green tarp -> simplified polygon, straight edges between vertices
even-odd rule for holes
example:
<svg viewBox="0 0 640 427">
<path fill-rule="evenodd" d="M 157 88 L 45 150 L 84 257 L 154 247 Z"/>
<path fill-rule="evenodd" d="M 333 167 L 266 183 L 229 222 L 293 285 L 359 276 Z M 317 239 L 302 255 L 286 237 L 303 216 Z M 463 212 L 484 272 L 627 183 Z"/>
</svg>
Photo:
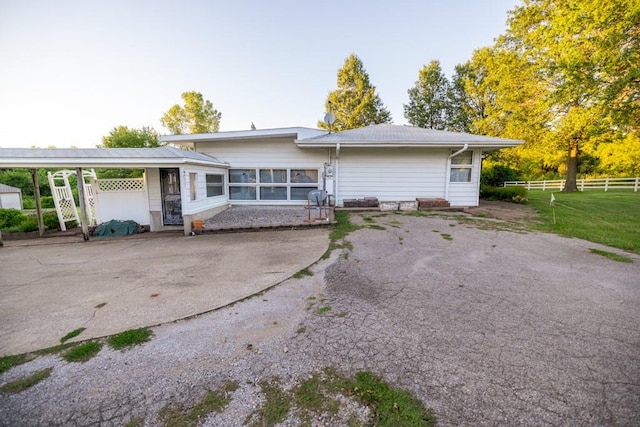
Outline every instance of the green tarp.
<svg viewBox="0 0 640 427">
<path fill-rule="evenodd" d="M 93 237 L 105 237 L 122 236 L 136 234 L 138 233 L 139 225 L 137 222 L 130 220 L 111 220 L 97 226 L 93 233 Z"/>
</svg>

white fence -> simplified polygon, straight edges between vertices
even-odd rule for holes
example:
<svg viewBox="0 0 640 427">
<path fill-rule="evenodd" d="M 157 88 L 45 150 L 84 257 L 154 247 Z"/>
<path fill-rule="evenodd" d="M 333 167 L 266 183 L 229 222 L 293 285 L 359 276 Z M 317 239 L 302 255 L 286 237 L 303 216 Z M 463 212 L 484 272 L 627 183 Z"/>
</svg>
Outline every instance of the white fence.
<svg viewBox="0 0 640 427">
<path fill-rule="evenodd" d="M 616 189 L 633 189 L 634 192 L 638 192 L 640 185 L 640 176 L 633 178 L 614 178 L 592 179 L 577 179 L 577 186 L 580 191 L 591 189 L 602 189 L 605 191 Z M 550 190 L 562 190 L 565 184 L 565 180 L 547 180 L 543 181 L 508 181 L 503 183 L 503 187 L 516 186 L 526 187 L 529 190 L 533 189 Z"/>
</svg>

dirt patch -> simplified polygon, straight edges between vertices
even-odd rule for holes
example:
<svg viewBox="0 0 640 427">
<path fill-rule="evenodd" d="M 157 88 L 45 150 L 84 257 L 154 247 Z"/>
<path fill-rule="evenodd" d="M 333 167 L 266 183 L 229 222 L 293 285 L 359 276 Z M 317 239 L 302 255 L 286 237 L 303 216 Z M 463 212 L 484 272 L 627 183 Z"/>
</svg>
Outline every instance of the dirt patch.
<svg viewBox="0 0 640 427">
<path fill-rule="evenodd" d="M 538 214 L 531 206 L 503 201 L 491 201 L 481 200 L 478 207 L 465 208 L 465 212 L 478 217 L 494 218 L 510 222 L 523 223 L 538 222 Z"/>
</svg>

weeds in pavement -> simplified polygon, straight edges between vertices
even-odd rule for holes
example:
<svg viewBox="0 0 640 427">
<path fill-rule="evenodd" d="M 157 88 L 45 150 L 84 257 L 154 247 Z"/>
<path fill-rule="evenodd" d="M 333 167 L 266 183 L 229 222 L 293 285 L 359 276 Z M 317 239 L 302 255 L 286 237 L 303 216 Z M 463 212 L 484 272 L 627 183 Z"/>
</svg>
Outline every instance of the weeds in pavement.
<svg viewBox="0 0 640 427">
<path fill-rule="evenodd" d="M 451 241 L 453 240 L 452 236 L 449 234 L 443 233 L 439 234 L 446 240 Z"/>
<path fill-rule="evenodd" d="M 264 403 L 247 417 L 244 424 L 249 424 L 256 427 L 270 426 L 274 426 L 282 422 L 287 418 L 291 405 L 291 400 L 288 394 L 281 388 L 279 377 L 273 377 L 271 381 L 263 380 L 258 383 L 260 386 L 265 399 Z"/>
<path fill-rule="evenodd" d="M 98 308 L 98 309 L 103 307 L 107 305 L 107 304 L 108 303 L 105 302 L 101 303 L 95 306 L 94 308 Z"/>
<path fill-rule="evenodd" d="M 75 337 L 81 334 L 87 328 L 81 327 L 70 332 L 61 338 L 60 337 L 60 342 L 64 344 L 64 343 L 70 339 Z"/>
<path fill-rule="evenodd" d="M 319 307 L 316 311 L 317 314 L 319 315 L 323 315 L 331 311 L 332 307 L 330 306 L 322 306 L 324 307 Z"/>
<path fill-rule="evenodd" d="M 70 348 L 72 348 L 79 345 L 78 343 L 65 343 L 59 345 L 38 350 L 34 352 L 36 354 L 40 356 L 48 355 L 53 354 L 57 354 L 61 352 Z"/>
<path fill-rule="evenodd" d="M 371 224 L 366 227 L 368 228 L 378 230 L 385 230 L 387 229 L 383 226 L 376 224 Z"/>
<path fill-rule="evenodd" d="M 147 342 L 153 338 L 153 332 L 148 328 L 141 328 L 135 329 L 128 330 L 108 338 L 107 342 L 109 346 L 116 350 L 120 350 Z"/>
<path fill-rule="evenodd" d="M 308 269 L 309 268 L 304 268 L 295 273 L 292 277 L 296 279 L 298 279 L 302 278 L 306 276 L 313 276 L 313 272 Z"/>
<path fill-rule="evenodd" d="M 288 418 L 290 412 L 297 416 L 302 426 L 312 425 L 315 417 L 330 423 L 335 420 L 331 418 L 339 413 L 343 398 L 354 399 L 370 410 L 358 416 L 354 414 L 345 414 L 348 418 L 347 425 L 359 426 L 372 425 L 385 427 L 398 426 L 415 426 L 428 427 L 436 425 L 435 415 L 408 391 L 392 387 L 380 378 L 369 372 L 359 372 L 352 378 L 346 377 L 333 368 L 326 368 L 320 372 L 315 372 L 301 381 L 289 391 L 283 389 L 277 377 L 259 382 L 265 400 L 262 406 L 245 418 L 245 423 L 254 426 L 275 426 Z"/>
<path fill-rule="evenodd" d="M 102 348 L 102 344 L 94 341 L 90 341 L 71 348 L 71 349 L 62 356 L 67 362 L 85 362 L 89 360 L 98 354 Z"/>
<path fill-rule="evenodd" d="M 186 410 L 179 404 L 166 406 L 161 409 L 158 415 L 159 419 L 168 427 L 195 427 L 201 423 L 209 413 L 213 412 L 222 413 L 231 401 L 231 394 L 238 389 L 238 383 L 234 381 L 228 381 L 218 390 L 210 391 L 197 403 L 190 409 Z"/>
<path fill-rule="evenodd" d="M 4 373 L 13 367 L 28 362 L 32 359 L 25 354 L 20 355 L 4 356 L 0 358 L 0 374 Z"/>
<path fill-rule="evenodd" d="M 344 240 L 348 234 L 361 228 L 361 226 L 351 223 L 349 217 L 349 213 L 345 211 L 335 211 L 335 218 L 336 222 L 330 234 L 330 242 L 329 247 L 326 252 L 322 255 L 321 259 L 328 259 L 331 255 L 332 251 L 336 249 L 347 249 L 352 250 L 353 247 L 350 242 Z"/>
<path fill-rule="evenodd" d="M 54 368 L 50 367 L 45 369 L 38 371 L 28 377 L 22 378 L 9 382 L 1 387 L 0 388 L 0 392 L 6 393 L 10 393 L 14 394 L 25 390 L 35 385 L 41 381 L 49 377 L 53 369 Z"/>
<path fill-rule="evenodd" d="M 610 252 L 605 251 L 593 248 L 590 248 L 590 252 L 596 254 L 600 255 L 607 258 L 618 262 L 629 263 L 633 263 L 633 259 L 629 258 L 629 257 Z"/>
<path fill-rule="evenodd" d="M 125 427 L 143 427 L 144 425 L 144 419 L 140 417 L 133 417 L 126 425 L 125 423 Z"/>
</svg>

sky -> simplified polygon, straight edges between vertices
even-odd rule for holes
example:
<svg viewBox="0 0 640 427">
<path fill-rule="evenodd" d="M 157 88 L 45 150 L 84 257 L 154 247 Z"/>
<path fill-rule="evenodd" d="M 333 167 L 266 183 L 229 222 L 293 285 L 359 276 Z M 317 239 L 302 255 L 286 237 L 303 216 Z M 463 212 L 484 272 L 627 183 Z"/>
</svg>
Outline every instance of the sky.
<svg viewBox="0 0 640 427">
<path fill-rule="evenodd" d="M 137 129 L 148 125 L 162 134 L 168 133 L 159 119 L 187 91 L 198 91 L 222 113 L 220 131 L 247 130 L 253 122 L 258 129 L 299 126 L 313 127 L 324 117 L 324 106 L 328 93 L 336 88 L 337 71 L 352 52 L 359 56 L 385 106 L 390 110 L 395 124 L 406 124 L 402 105 L 408 102 L 407 90 L 414 85 L 422 66 L 437 58 L 449 79 L 456 64 L 468 61 L 475 49 L 490 45 L 506 28 L 507 12 L 522 2 L 515 0 L 397 0 L 393 1 L 357 0 L 234 0 L 186 0 L 176 1 L 154 0 L 0 0 L 0 147 L 96 147 L 113 128 L 122 125 Z"/>
</svg>

